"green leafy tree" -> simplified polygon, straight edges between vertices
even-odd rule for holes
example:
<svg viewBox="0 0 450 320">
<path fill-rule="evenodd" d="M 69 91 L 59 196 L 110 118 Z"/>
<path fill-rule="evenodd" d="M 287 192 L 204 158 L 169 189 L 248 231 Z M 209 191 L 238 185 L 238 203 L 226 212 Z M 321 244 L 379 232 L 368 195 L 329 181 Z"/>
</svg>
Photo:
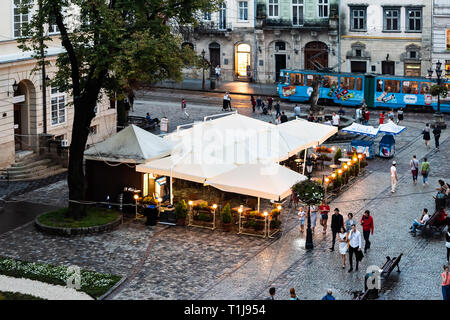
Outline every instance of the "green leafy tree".
<svg viewBox="0 0 450 320">
<path fill-rule="evenodd" d="M 341 148 L 338 148 L 334 156 L 334 162 L 335 164 L 339 164 L 340 163 L 339 159 L 342 158 L 342 152 Z"/>
<path fill-rule="evenodd" d="M 175 207 L 175 212 L 177 220 L 178 219 L 185 219 L 188 211 L 188 208 L 186 203 L 185 200 L 180 200 Z"/>
<path fill-rule="evenodd" d="M 291 189 L 297 196 L 300 201 L 308 205 L 312 205 L 321 203 L 324 197 L 324 190 L 323 186 L 319 183 L 315 181 L 311 180 L 304 180 L 293 185 Z"/>
<path fill-rule="evenodd" d="M 85 215 L 85 206 L 73 201 L 85 200 L 85 185 L 83 167 L 83 156 L 91 122 L 95 115 L 95 108 L 103 93 L 122 99 L 141 82 L 152 83 L 168 78 L 178 80 L 182 79 L 182 69 L 190 60 L 195 64 L 199 60 L 188 46 L 181 47 L 182 36 L 174 27 L 191 24 L 195 26 L 197 13 L 201 11 L 215 11 L 220 0 L 38 0 L 38 10 L 34 11 L 30 23 L 23 28 L 24 37 L 20 41 L 21 50 L 33 52 L 34 57 L 38 59 L 38 66 L 45 64 L 44 60 L 45 52 L 51 39 L 43 33 L 44 24 L 56 24 L 60 32 L 60 39 L 65 52 L 58 55 L 56 63 L 58 70 L 50 84 L 71 94 L 73 98 L 74 115 L 71 144 L 69 151 L 68 183 L 70 200 L 68 214 L 77 220 Z M 31 10 L 33 1 L 24 2 L 22 10 Z M 70 13 L 66 8 L 79 8 L 79 14 Z"/>
<path fill-rule="evenodd" d="M 222 221 L 224 224 L 228 224 L 231 223 L 232 219 L 230 204 L 228 203 L 223 207 L 222 212 Z"/>
</svg>

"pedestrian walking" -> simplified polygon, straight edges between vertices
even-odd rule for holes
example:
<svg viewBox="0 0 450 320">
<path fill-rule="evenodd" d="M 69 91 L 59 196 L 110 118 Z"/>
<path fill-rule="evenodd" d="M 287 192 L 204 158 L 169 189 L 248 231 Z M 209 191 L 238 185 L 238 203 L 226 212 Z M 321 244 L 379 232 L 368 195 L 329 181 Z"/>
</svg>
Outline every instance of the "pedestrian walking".
<svg viewBox="0 0 450 320">
<path fill-rule="evenodd" d="M 258 110 L 261 110 L 262 108 L 262 101 L 261 96 L 258 96 L 257 101 L 256 99 L 257 105 Z"/>
<path fill-rule="evenodd" d="M 427 122 L 426 126 L 422 132 L 423 136 L 423 140 L 425 141 L 425 144 L 428 149 L 430 148 L 430 138 L 431 140 L 430 133 L 430 128 L 428 123 Z"/>
<path fill-rule="evenodd" d="M 434 136 L 435 142 L 435 146 L 439 152 L 439 141 L 441 133 L 441 131 L 440 127 L 436 126 L 433 130 L 433 132 L 432 130 Z"/>
<path fill-rule="evenodd" d="M 250 101 L 251 99 L 252 111 L 254 114 L 256 106 L 256 101 L 253 95 L 251 95 L 251 98 Z"/>
<path fill-rule="evenodd" d="M 223 99 L 223 106 L 222 111 L 226 111 L 228 108 L 228 100 L 227 93 L 225 93 Z"/>
<path fill-rule="evenodd" d="M 309 207 L 310 211 L 310 217 L 311 227 L 312 233 L 314 233 L 317 219 L 317 207 L 314 205 L 312 205 Z"/>
<path fill-rule="evenodd" d="M 274 298 L 275 292 L 276 294 L 276 289 L 273 287 L 272 286 L 269 290 L 269 297 L 266 298 L 266 300 L 275 300 Z"/>
<path fill-rule="evenodd" d="M 279 102 L 277 99 L 275 106 L 276 113 L 276 117 L 277 119 L 280 115 L 281 117 L 280 106 Z"/>
<path fill-rule="evenodd" d="M 221 73 L 221 70 L 220 65 L 218 65 L 215 67 L 215 71 L 216 81 L 219 82 Z"/>
<path fill-rule="evenodd" d="M 189 115 L 186 110 L 187 104 L 186 105 L 186 101 L 183 97 L 182 99 L 181 104 L 181 109 L 184 114 L 184 116 L 185 114 L 188 119 L 189 117 Z"/>
<path fill-rule="evenodd" d="M 428 162 L 426 157 L 424 157 L 424 159 L 421 165 L 421 174 L 423 178 L 423 184 L 426 185 L 427 185 L 428 177 L 430 170 L 430 166 L 429 162 Z"/>
<path fill-rule="evenodd" d="M 349 218 L 345 221 L 345 228 L 347 231 L 348 234 L 351 230 L 351 225 L 356 223 L 355 222 L 353 219 L 353 215 L 352 213 L 348 213 L 347 217 Z"/>
<path fill-rule="evenodd" d="M 304 210 L 303 206 L 300 206 L 299 208 L 298 215 L 300 226 L 300 232 L 303 233 L 304 231 L 304 225 L 305 221 L 306 213 Z"/>
<path fill-rule="evenodd" d="M 227 105 L 230 110 L 231 112 L 232 110 L 231 101 L 231 97 L 229 93 L 230 92 L 226 92 Z"/>
<path fill-rule="evenodd" d="M 364 110 L 364 123 L 366 126 L 369 122 L 370 117 L 370 113 L 368 109 L 366 107 Z"/>
<path fill-rule="evenodd" d="M 333 111 L 332 120 L 332 125 L 335 126 L 339 126 L 340 124 L 340 116 L 334 112 Z"/>
<path fill-rule="evenodd" d="M 343 106 L 340 106 L 340 110 L 339 108 L 338 113 L 340 116 L 344 116 L 345 114 L 345 109 L 344 111 Z"/>
<path fill-rule="evenodd" d="M 300 300 L 297 296 L 294 288 L 291 288 L 290 291 L 290 300 Z"/>
<path fill-rule="evenodd" d="M 348 240 L 347 233 L 344 227 L 341 227 L 339 234 L 339 253 L 341 254 L 342 262 L 342 269 L 345 269 L 346 265 L 346 254 L 348 250 Z"/>
<path fill-rule="evenodd" d="M 393 161 L 390 169 L 391 181 L 391 193 L 394 193 L 395 191 L 398 180 L 398 178 L 396 166 L 396 161 Z"/>
<path fill-rule="evenodd" d="M 273 98 L 269 96 L 267 99 L 268 109 L 270 115 L 271 113 L 273 102 Z"/>
<path fill-rule="evenodd" d="M 391 109 L 388 114 L 388 117 L 390 121 L 394 122 L 395 114 L 394 115 L 394 111 L 395 110 Z"/>
<path fill-rule="evenodd" d="M 383 110 L 380 114 L 379 119 L 379 123 L 380 125 L 384 123 L 384 119 L 385 117 L 384 112 Z"/>
<path fill-rule="evenodd" d="M 355 121 L 358 123 L 362 123 L 362 112 L 361 107 L 358 107 L 355 111 Z"/>
<path fill-rule="evenodd" d="M 416 155 L 413 155 L 413 159 L 410 162 L 410 166 L 413 178 L 413 183 L 416 184 L 417 184 L 417 180 L 419 169 L 420 164 L 418 160 L 416 159 Z"/>
<path fill-rule="evenodd" d="M 450 260 L 450 229 L 447 229 L 446 238 L 446 244 L 447 256 L 446 254 L 447 259 L 447 263 L 449 263 L 450 262 L 449 258 Z"/>
<path fill-rule="evenodd" d="M 361 236 L 360 232 L 356 229 L 356 225 L 354 223 L 351 228 L 351 230 L 349 234 L 349 256 L 350 270 L 349 268 L 348 272 L 352 272 L 353 270 L 353 254 L 355 254 L 356 266 L 355 271 L 358 271 L 359 262 L 362 258 L 362 254 L 361 249 L 362 245 Z"/>
<path fill-rule="evenodd" d="M 371 243 L 369 239 L 371 233 L 373 236 L 374 228 L 373 219 L 371 215 L 369 210 L 366 210 L 363 215 L 361 219 L 361 223 L 363 231 L 363 235 L 365 242 L 364 252 L 365 254 L 369 248 L 370 250 Z"/>
<path fill-rule="evenodd" d="M 330 210 L 330 207 L 327 205 L 325 200 L 323 200 L 321 205 L 319 206 L 320 214 L 320 225 L 323 226 L 323 234 L 326 234 L 327 222 L 328 218 L 328 214 Z"/>
<path fill-rule="evenodd" d="M 330 247 L 330 251 L 334 251 L 334 248 L 336 237 L 337 234 L 344 225 L 343 216 L 339 213 L 339 209 L 335 207 L 334 212 L 331 218 L 331 225 L 330 225 L 332 233 L 332 246 Z"/>
<path fill-rule="evenodd" d="M 442 290 L 443 300 L 445 301 L 449 301 L 450 299 L 450 281 L 449 268 L 448 264 L 443 266 L 444 271 L 441 275 L 442 279 Z"/>
<path fill-rule="evenodd" d="M 399 126 L 404 119 L 404 113 L 403 108 L 400 108 L 397 112 L 397 119 L 398 119 L 397 123 Z"/>
<path fill-rule="evenodd" d="M 327 293 L 322 299 L 323 300 L 336 300 L 334 296 L 332 295 L 332 291 L 333 290 L 329 289 L 328 288 Z"/>
<path fill-rule="evenodd" d="M 297 103 L 294 108 L 294 112 L 295 116 L 300 116 L 301 114 L 301 109 L 299 105 L 298 107 Z"/>
</svg>

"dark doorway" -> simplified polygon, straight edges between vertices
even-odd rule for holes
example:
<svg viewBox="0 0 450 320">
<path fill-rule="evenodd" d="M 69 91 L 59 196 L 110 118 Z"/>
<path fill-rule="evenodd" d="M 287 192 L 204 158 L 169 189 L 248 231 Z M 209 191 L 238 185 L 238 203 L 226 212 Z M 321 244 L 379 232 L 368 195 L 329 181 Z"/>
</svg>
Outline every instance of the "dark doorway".
<svg viewBox="0 0 450 320">
<path fill-rule="evenodd" d="M 328 68 L 328 48 L 326 44 L 322 42 L 318 41 L 314 41 L 306 44 L 304 49 L 305 59 L 305 69 L 310 70 L 319 70 L 322 68 Z"/>
<path fill-rule="evenodd" d="M 395 74 L 395 62 L 393 61 L 382 61 L 382 74 L 396 75 Z"/>
<path fill-rule="evenodd" d="M 278 82 L 280 78 L 280 70 L 286 68 L 286 55 L 284 54 L 275 54 L 275 81 Z"/>
<path fill-rule="evenodd" d="M 21 128 L 22 130 L 21 119 L 22 116 L 21 111 L 21 105 L 19 104 L 14 104 L 14 134 L 15 146 L 15 150 L 22 150 L 21 135 L 22 133 Z"/>
<path fill-rule="evenodd" d="M 351 61 L 351 72 L 354 73 L 366 73 L 367 68 L 366 66 L 366 62 L 364 61 Z"/>
<path fill-rule="evenodd" d="M 215 67 L 218 65 L 220 65 L 220 46 L 219 44 L 214 42 L 209 45 L 209 52 L 211 68 L 210 69 L 210 76 L 213 76 L 215 73 Z"/>
</svg>

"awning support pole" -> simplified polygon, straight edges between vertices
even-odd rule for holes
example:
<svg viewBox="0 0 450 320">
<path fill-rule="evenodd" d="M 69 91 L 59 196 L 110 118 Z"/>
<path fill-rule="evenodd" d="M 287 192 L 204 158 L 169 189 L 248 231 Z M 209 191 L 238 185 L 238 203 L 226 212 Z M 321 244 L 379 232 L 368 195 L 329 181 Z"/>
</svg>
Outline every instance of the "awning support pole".
<svg viewBox="0 0 450 320">
<path fill-rule="evenodd" d="M 257 210 L 259 214 L 260 211 L 260 197 L 258 197 L 258 205 Z"/>
<path fill-rule="evenodd" d="M 302 172 L 303 176 L 305 174 L 306 162 L 307 155 L 308 151 L 308 149 L 305 149 L 304 157 L 303 168 L 303 174 Z"/>
</svg>

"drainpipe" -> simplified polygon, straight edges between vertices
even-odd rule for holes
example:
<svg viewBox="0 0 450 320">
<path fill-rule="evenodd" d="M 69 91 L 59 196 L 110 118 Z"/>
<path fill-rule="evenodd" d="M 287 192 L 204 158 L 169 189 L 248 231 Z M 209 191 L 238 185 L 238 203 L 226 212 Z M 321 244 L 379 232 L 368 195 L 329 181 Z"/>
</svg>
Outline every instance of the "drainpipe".
<svg viewBox="0 0 450 320">
<path fill-rule="evenodd" d="M 253 76 L 255 84 L 257 81 L 257 77 L 258 59 L 258 48 L 256 30 L 256 23 L 257 5 L 257 1 L 259 0 L 254 0 L 254 28 L 254 40 L 255 44 L 254 46 L 255 50 L 254 67 L 254 74 Z"/>
<path fill-rule="evenodd" d="M 340 12 L 341 14 L 341 5 L 340 0 L 338 0 L 338 72 L 341 72 L 341 25 L 340 21 L 341 17 Z"/>
<path fill-rule="evenodd" d="M 42 64 L 42 93 L 43 115 L 43 133 L 47 135 L 47 107 L 46 82 L 46 69 L 45 62 L 44 41 L 43 39 L 44 35 L 44 27 L 43 22 L 40 28 L 40 56 Z M 42 0 L 40 0 L 38 4 L 39 6 L 39 14 L 41 14 L 42 8 Z"/>
</svg>

